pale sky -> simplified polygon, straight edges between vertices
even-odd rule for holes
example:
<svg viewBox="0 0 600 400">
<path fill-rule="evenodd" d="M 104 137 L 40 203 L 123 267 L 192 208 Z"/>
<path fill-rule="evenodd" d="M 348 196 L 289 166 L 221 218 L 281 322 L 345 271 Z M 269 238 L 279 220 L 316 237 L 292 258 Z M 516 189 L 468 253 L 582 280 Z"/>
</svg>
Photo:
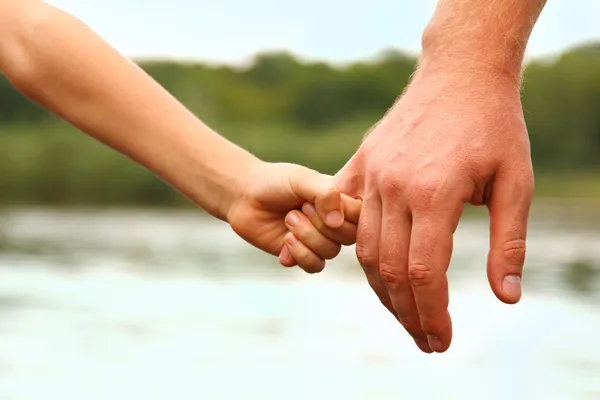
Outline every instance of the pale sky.
<svg viewBox="0 0 600 400">
<path fill-rule="evenodd" d="M 285 0 L 52 0 L 48 2 L 76 15 L 120 51 L 133 58 L 162 58 L 191 59 L 229 63 L 243 61 L 258 51 L 284 49 L 308 58 L 337 62 L 351 61 L 372 56 L 382 49 L 392 47 L 417 53 L 420 47 L 420 35 L 435 7 L 436 0 L 299 0 L 294 2 Z M 529 48 L 528 56 L 551 55 L 577 44 L 600 39 L 600 0 L 548 0 L 548 4 L 534 31 Z"/>
</svg>

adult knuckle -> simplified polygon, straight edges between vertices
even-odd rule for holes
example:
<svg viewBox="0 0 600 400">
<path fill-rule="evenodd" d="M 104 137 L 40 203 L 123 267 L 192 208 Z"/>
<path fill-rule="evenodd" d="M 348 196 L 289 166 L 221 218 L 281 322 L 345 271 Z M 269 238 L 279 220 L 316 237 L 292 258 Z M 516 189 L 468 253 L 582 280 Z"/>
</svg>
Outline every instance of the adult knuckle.
<svg viewBox="0 0 600 400">
<path fill-rule="evenodd" d="M 392 289 L 398 288 L 408 284 L 407 276 L 398 268 L 388 263 L 381 263 L 379 270 L 380 276 L 382 280 L 386 285 Z"/>
<path fill-rule="evenodd" d="M 431 285 L 434 279 L 434 273 L 433 269 L 429 266 L 425 264 L 421 263 L 415 263 L 408 266 L 408 273 L 409 279 L 412 285 L 416 287 L 419 287 Z"/>
<path fill-rule="evenodd" d="M 361 266 L 366 269 L 373 269 L 377 268 L 378 262 L 378 254 L 368 247 L 363 244 L 357 243 L 356 246 L 356 252 L 357 258 Z"/>
<path fill-rule="evenodd" d="M 516 239 L 505 243 L 502 249 L 502 255 L 508 264 L 510 266 L 520 268 L 522 267 L 525 261 L 526 255 L 526 241 L 523 239 Z"/>
<path fill-rule="evenodd" d="M 436 200 L 441 186 L 440 180 L 436 178 L 420 178 L 411 186 L 410 190 L 409 199 L 414 209 L 426 211 L 430 209 Z"/>
<path fill-rule="evenodd" d="M 397 196 L 401 189 L 401 184 L 400 180 L 397 175 L 392 173 L 386 172 L 382 173 L 378 181 L 379 189 L 381 195 L 388 198 Z"/>
</svg>

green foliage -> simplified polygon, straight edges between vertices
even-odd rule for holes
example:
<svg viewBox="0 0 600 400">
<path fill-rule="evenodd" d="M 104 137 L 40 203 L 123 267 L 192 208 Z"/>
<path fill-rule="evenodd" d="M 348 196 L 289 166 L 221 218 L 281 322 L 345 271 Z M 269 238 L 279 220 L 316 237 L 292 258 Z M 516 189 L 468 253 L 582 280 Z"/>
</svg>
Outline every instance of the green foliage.
<svg viewBox="0 0 600 400">
<path fill-rule="evenodd" d="M 358 146 L 365 131 L 381 117 L 407 85 L 416 63 L 415 58 L 390 49 L 373 60 L 339 67 L 326 64 L 304 62 L 287 53 L 258 54 L 249 66 L 241 68 L 155 61 L 140 64 L 142 68 L 195 113 L 225 136 L 266 160 L 297 162 L 327 173 L 333 173 L 342 166 Z M 75 131 L 23 97 L 0 74 L 0 202 L 6 204 L 125 204 L 170 205 L 187 203 L 160 180 L 134 163 Z M 600 181 L 588 179 L 600 173 L 600 45 L 587 45 L 572 50 L 551 61 L 538 60 L 529 64 L 525 72 L 523 103 L 532 143 L 532 154 L 541 192 L 550 195 L 562 192 L 553 188 L 558 184 L 600 194 Z M 585 178 L 578 185 L 577 176 Z"/>
<path fill-rule="evenodd" d="M 574 170 L 600 167 L 600 46 L 588 46 L 575 49 L 562 55 L 559 59 L 552 63 L 534 62 L 525 71 L 525 88 L 523 96 L 523 104 L 532 144 L 532 156 L 536 167 L 542 170 L 560 171 L 565 169 Z"/>
</svg>

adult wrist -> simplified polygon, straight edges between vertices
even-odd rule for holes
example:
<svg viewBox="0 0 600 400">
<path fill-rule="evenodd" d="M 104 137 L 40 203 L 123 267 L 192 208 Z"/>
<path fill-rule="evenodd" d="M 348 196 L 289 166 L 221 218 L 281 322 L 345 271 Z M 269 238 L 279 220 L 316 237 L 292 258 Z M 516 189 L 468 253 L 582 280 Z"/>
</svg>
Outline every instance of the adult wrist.
<svg viewBox="0 0 600 400">
<path fill-rule="evenodd" d="M 419 62 L 419 69 L 427 71 L 444 71 L 475 78 L 484 77 L 506 81 L 516 86 L 520 86 L 522 69 L 523 55 L 521 51 L 508 44 L 493 44 L 477 39 L 470 43 L 457 39 L 455 43 L 449 43 L 435 31 L 425 31 L 422 41 L 423 45 L 422 53 Z"/>
<path fill-rule="evenodd" d="M 452 12 L 440 6 L 439 10 L 428 24 L 421 37 L 422 47 L 421 65 L 438 66 L 470 74 L 486 73 L 504 77 L 518 83 L 520 79 L 525 50 L 530 32 L 529 26 L 518 23 L 510 27 L 503 26 L 494 21 L 492 16 L 482 11 L 478 21 L 472 21 L 468 24 Z"/>
</svg>

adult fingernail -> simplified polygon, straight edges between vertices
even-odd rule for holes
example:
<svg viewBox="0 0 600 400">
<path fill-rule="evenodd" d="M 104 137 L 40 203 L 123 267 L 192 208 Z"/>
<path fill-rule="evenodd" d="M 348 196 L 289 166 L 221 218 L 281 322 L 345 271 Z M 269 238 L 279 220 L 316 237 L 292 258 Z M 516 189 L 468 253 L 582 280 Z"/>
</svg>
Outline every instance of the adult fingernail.
<svg viewBox="0 0 600 400">
<path fill-rule="evenodd" d="M 300 220 L 297 214 L 293 212 L 291 213 L 289 213 L 286 218 L 286 222 L 287 222 L 289 226 L 293 227 L 298 224 Z"/>
<path fill-rule="evenodd" d="M 339 226 L 344 223 L 342 214 L 338 211 L 332 211 L 326 215 L 326 221 L 327 225 L 335 227 Z"/>
<path fill-rule="evenodd" d="M 293 235 L 289 235 L 286 237 L 286 241 L 289 246 L 295 246 L 298 242 L 297 238 Z"/>
<path fill-rule="evenodd" d="M 427 338 L 429 346 L 434 352 L 441 352 L 444 350 L 441 341 L 436 337 L 432 335 L 428 335 Z"/>
<path fill-rule="evenodd" d="M 502 287 L 503 292 L 512 299 L 516 300 L 520 299 L 521 295 L 521 277 L 517 275 L 509 275 L 504 278 L 503 282 Z"/>
</svg>

